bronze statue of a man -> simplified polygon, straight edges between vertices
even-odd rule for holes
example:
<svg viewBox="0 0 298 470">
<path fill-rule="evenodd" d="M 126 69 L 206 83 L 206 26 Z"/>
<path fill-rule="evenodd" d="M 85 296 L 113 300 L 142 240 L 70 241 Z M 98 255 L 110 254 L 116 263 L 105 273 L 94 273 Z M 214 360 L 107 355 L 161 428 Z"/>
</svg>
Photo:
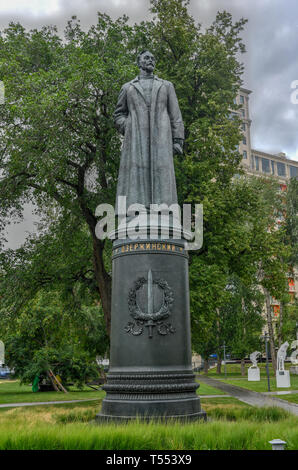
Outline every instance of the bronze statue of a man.
<svg viewBox="0 0 298 470">
<path fill-rule="evenodd" d="M 139 75 L 133 80 L 123 85 L 119 95 L 118 101 L 114 115 L 115 126 L 124 137 L 118 180 L 117 196 L 126 196 L 127 207 L 135 203 L 143 204 L 147 209 L 152 204 L 160 204 L 165 203 L 169 205 L 177 202 L 177 194 L 173 158 L 173 152 L 183 154 L 184 127 L 178 102 L 173 84 L 154 75 L 155 59 L 152 53 L 147 50 L 138 55 Z"/>
</svg>

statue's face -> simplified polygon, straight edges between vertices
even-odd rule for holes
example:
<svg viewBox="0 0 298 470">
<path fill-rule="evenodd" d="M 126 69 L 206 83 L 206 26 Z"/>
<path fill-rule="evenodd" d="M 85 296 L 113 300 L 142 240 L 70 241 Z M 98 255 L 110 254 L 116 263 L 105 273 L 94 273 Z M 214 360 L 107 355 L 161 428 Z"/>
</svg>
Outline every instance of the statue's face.
<svg viewBox="0 0 298 470">
<path fill-rule="evenodd" d="M 139 61 L 139 68 L 142 69 L 147 72 L 153 72 L 156 62 L 154 55 L 150 52 L 148 51 L 146 51 L 140 56 Z"/>
</svg>

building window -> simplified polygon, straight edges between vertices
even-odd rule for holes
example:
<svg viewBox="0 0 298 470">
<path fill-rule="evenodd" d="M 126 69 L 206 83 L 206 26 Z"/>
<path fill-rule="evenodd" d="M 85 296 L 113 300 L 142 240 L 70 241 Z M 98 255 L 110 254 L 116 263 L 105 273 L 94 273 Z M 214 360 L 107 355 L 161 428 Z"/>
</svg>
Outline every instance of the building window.
<svg viewBox="0 0 298 470">
<path fill-rule="evenodd" d="M 284 163 L 277 162 L 277 172 L 278 176 L 284 176 L 284 177 L 286 176 L 286 172 L 285 165 Z"/>
<path fill-rule="evenodd" d="M 290 172 L 290 177 L 293 178 L 298 178 L 298 167 L 296 167 L 291 165 L 289 166 Z"/>
<path fill-rule="evenodd" d="M 291 292 L 295 292 L 295 280 L 291 278 L 289 280 L 288 278 L 289 287 L 289 291 Z"/>
<path fill-rule="evenodd" d="M 244 150 L 243 153 L 243 159 L 247 159 L 247 151 Z"/>
<path fill-rule="evenodd" d="M 240 95 L 240 103 L 243 104 L 244 104 L 244 96 Z"/>
<path fill-rule="evenodd" d="M 242 117 L 246 118 L 245 117 L 245 109 L 242 108 L 241 111 Z"/>
<path fill-rule="evenodd" d="M 255 167 L 258 172 L 259 170 L 259 157 L 257 156 L 255 156 Z"/>
<path fill-rule="evenodd" d="M 246 130 L 246 124 L 244 123 L 242 123 L 242 128 L 245 132 Z"/>
<path fill-rule="evenodd" d="M 247 140 L 245 136 L 243 136 L 243 140 L 242 141 L 245 146 L 247 144 Z"/>
<path fill-rule="evenodd" d="M 280 313 L 280 306 L 278 305 L 274 305 L 273 307 L 273 311 L 274 317 L 278 317 Z"/>
<path fill-rule="evenodd" d="M 275 173 L 274 161 L 272 161 L 271 159 L 271 169 L 273 176 Z"/>
<path fill-rule="evenodd" d="M 262 172 L 266 173 L 270 173 L 270 161 L 267 159 L 263 158 L 261 159 L 262 161 Z"/>
</svg>

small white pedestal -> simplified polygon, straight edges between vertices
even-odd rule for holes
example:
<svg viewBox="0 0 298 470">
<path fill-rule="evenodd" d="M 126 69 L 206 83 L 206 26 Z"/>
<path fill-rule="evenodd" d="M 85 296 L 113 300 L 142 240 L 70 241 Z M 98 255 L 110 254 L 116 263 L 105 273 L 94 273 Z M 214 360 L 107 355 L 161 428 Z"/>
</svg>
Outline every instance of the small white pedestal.
<svg viewBox="0 0 298 470">
<path fill-rule="evenodd" d="M 290 383 L 290 374 L 288 370 L 283 370 L 285 371 L 276 371 L 276 378 L 277 388 L 288 388 L 291 386 Z"/>
<path fill-rule="evenodd" d="M 260 369 L 257 367 L 250 367 L 248 370 L 248 381 L 260 381 Z"/>
</svg>

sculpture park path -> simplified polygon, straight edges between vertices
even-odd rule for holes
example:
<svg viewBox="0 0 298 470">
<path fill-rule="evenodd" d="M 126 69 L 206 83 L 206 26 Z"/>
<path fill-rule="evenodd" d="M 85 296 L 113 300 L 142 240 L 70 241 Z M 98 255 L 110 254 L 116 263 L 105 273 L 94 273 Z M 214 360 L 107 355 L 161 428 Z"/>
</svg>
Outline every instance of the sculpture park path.
<svg viewBox="0 0 298 470">
<path fill-rule="evenodd" d="M 215 379 L 205 376 L 197 376 L 198 382 L 201 382 L 223 391 L 227 393 L 231 396 L 241 401 L 250 405 L 260 407 L 269 406 L 274 407 L 278 407 L 282 408 L 291 413 L 298 416 L 298 404 L 288 402 L 284 400 L 266 394 L 245 389 L 244 388 L 224 383 L 220 380 Z"/>
</svg>

